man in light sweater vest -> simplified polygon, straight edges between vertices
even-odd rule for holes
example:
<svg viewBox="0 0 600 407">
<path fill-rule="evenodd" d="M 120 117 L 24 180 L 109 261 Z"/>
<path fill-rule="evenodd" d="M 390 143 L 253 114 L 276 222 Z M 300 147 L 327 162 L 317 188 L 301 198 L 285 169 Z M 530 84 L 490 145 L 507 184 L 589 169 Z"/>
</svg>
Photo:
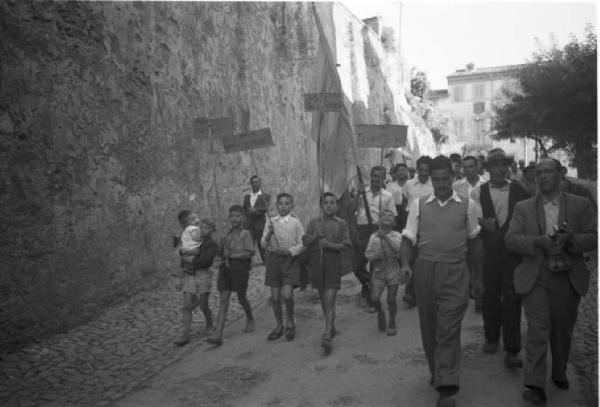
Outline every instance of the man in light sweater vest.
<svg viewBox="0 0 600 407">
<path fill-rule="evenodd" d="M 422 341 L 431 374 L 430 384 L 439 392 L 438 407 L 452 407 L 457 404 L 453 396 L 459 391 L 459 366 L 461 323 L 468 305 L 469 295 L 470 275 L 466 261 L 467 249 L 474 260 L 473 265 L 480 268 L 482 263 L 482 246 L 478 234 L 480 230 L 475 203 L 467 197 L 458 195 L 451 186 L 454 180 L 451 161 L 446 156 L 439 156 L 432 160 L 429 169 L 434 191 L 431 195 L 420 198 L 411 203 L 406 226 L 402 233 L 403 237 L 401 249 L 401 272 L 409 276 L 413 274 L 409 261 L 415 244 L 419 250 L 414 267 L 414 281 L 419 317 Z"/>
</svg>

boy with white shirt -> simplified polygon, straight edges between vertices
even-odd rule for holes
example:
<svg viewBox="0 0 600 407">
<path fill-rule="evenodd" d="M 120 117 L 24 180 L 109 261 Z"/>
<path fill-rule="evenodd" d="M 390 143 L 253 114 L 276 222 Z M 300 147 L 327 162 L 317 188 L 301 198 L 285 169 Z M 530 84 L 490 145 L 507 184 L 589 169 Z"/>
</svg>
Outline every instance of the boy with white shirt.
<svg viewBox="0 0 600 407">
<path fill-rule="evenodd" d="M 294 304 L 293 295 L 293 289 L 300 285 L 300 264 L 297 257 L 304 249 L 302 238 L 304 232 L 301 222 L 289 214 L 293 208 L 293 197 L 287 193 L 280 193 L 277 197 L 276 204 L 278 215 L 266 222 L 261 244 L 267 253 L 265 280 L 265 284 L 271 288 L 271 301 L 276 321 L 276 328 L 269 334 L 267 339 L 272 341 L 281 337 L 284 332 L 281 298 L 285 301 L 286 315 L 285 338 L 290 341 L 295 338 Z"/>
</svg>

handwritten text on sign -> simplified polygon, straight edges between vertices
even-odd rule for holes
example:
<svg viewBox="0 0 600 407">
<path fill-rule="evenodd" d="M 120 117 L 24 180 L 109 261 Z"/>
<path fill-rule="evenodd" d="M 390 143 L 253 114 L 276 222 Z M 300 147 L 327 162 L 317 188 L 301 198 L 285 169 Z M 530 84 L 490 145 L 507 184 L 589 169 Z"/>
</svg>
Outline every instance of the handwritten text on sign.
<svg viewBox="0 0 600 407">
<path fill-rule="evenodd" d="M 221 138 L 224 147 L 225 153 L 230 153 L 261 148 L 274 145 L 271 135 L 270 128 L 261 129 L 249 132 Z"/>
<path fill-rule="evenodd" d="M 234 124 L 232 119 L 227 117 L 225 118 L 205 118 L 202 117 L 194 119 L 193 123 L 193 132 L 195 137 L 201 139 L 206 139 L 209 135 L 209 127 L 213 137 L 218 138 L 233 135 Z"/>
<path fill-rule="evenodd" d="M 407 137 L 407 130 L 408 126 L 404 125 L 357 125 L 358 147 L 370 148 L 387 147 L 403 147 L 406 145 Z"/>
<path fill-rule="evenodd" d="M 304 95 L 304 110 L 307 112 L 340 112 L 342 109 L 342 99 L 340 93 L 309 93 Z"/>
</svg>

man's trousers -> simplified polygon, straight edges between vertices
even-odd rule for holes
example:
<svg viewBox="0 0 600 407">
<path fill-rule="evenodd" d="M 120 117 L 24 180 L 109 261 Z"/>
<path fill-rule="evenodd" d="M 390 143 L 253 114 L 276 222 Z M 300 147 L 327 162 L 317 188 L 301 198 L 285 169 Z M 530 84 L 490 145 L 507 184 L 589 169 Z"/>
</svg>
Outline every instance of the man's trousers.
<svg viewBox="0 0 600 407">
<path fill-rule="evenodd" d="M 456 263 L 434 262 L 417 258 L 414 270 L 414 284 L 417 301 L 423 347 L 426 355 L 430 371 L 434 380 L 434 387 L 459 385 L 459 362 L 461 350 L 461 324 L 468 305 L 470 276 L 465 260 Z"/>
<path fill-rule="evenodd" d="M 528 326 L 526 346 L 526 356 L 524 374 L 524 385 L 545 388 L 547 367 L 547 352 L 549 340 L 552 358 L 552 378 L 561 381 L 566 380 L 566 367 L 568 360 L 573 330 L 577 319 L 580 296 L 574 289 L 569 279 L 567 272 L 549 272 L 545 267 L 540 270 L 539 277 L 531 291 L 523 296 L 523 305 Z"/>
<path fill-rule="evenodd" d="M 521 297 L 516 294 L 513 281 L 514 270 L 520 259 L 506 249 L 502 240 L 492 243 L 484 241 L 484 265 L 483 276 L 484 290 L 482 298 L 482 314 L 484 325 L 484 334 L 486 342 L 499 342 L 501 331 L 504 349 L 509 352 L 519 352 L 521 348 L 521 335 L 520 331 L 521 319 Z"/>
</svg>

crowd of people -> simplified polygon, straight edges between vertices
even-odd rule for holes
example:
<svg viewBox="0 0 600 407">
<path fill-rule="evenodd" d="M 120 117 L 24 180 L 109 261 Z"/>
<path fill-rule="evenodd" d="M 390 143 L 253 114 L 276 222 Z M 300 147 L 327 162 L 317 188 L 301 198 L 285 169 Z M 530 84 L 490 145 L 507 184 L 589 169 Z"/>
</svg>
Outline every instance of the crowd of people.
<svg viewBox="0 0 600 407">
<path fill-rule="evenodd" d="M 579 302 L 588 289 L 589 272 L 583 260 L 583 252 L 597 249 L 596 204 L 588 190 L 566 179 L 566 171 L 557 159 L 543 158 L 526 166 L 523 161 L 517 163 L 501 149 L 492 149 L 486 157 L 454 155 L 418 158 L 414 172 L 403 163 L 391 167 L 389 183 L 385 166 L 372 167 L 368 186 L 358 183 L 345 201 L 328 191 L 320 197 L 321 216 L 309 221 L 306 228 L 293 213 L 294 199 L 289 192 L 278 193 L 274 202 L 277 216 L 268 216 L 272 196 L 262 192 L 259 176 L 250 178 L 252 192 L 244 197 L 243 204 L 229 207 L 230 229 L 219 245 L 212 239 L 215 223 L 186 210 L 179 213 L 181 266 L 180 283 L 184 296 L 182 337 L 175 342 L 179 347 L 189 342 L 192 309 L 199 305 L 205 317 L 208 343 L 221 345 L 231 292 L 235 292 L 247 318 L 244 332 L 254 331 L 254 317 L 246 294 L 255 245 L 265 266 L 265 283 L 270 289 L 275 326 L 266 339 L 295 340 L 294 289 L 302 284 L 303 272 L 319 295 L 326 324 L 320 342 L 326 355 L 334 348 L 336 295 L 341 286 L 345 258 L 351 256 L 354 274 L 361 284 L 361 296 L 368 311 L 377 314 L 377 328 L 391 337 L 396 335 L 397 295 L 400 284 L 405 286 L 402 299 L 408 307 L 417 307 L 423 347 L 431 375 L 430 384 L 439 394 L 437 406 L 456 406 L 454 395 L 458 392 L 461 324 L 471 297 L 482 316 L 485 340 L 481 352 L 496 353 L 502 343 L 505 367 L 513 369 L 524 368 L 524 399 L 535 406 L 546 404 L 546 356 L 550 345 L 552 383 L 561 390 L 569 389 L 566 368 Z M 214 262 L 219 264 L 217 283 L 220 299 L 216 327 L 208 303 Z M 520 356 L 522 308 L 527 321 L 524 361 Z M 387 315 L 380 299 L 387 288 Z M 347 202 L 346 208 L 338 208 L 339 202 Z"/>
</svg>

